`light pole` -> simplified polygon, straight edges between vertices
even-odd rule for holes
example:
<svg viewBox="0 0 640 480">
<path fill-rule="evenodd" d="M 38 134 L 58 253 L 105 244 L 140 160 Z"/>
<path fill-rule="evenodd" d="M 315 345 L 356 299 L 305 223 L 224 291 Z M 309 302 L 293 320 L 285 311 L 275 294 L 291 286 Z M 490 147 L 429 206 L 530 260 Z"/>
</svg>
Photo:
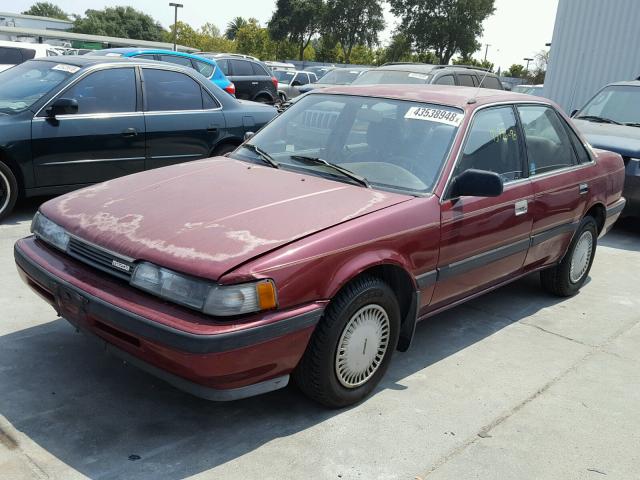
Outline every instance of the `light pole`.
<svg viewBox="0 0 640 480">
<path fill-rule="evenodd" d="M 526 69 L 525 69 L 528 74 L 529 65 L 529 62 L 535 60 L 532 58 L 523 58 L 523 60 L 527 62 L 526 67 Z"/>
<path fill-rule="evenodd" d="M 173 51 L 177 51 L 177 14 L 178 8 L 182 8 L 183 6 L 182 4 L 174 3 L 169 3 L 169 7 L 170 6 L 174 7 L 175 11 L 174 20 L 174 24 L 173 45 Z"/>
<path fill-rule="evenodd" d="M 487 61 L 488 49 L 491 45 L 490 44 L 486 44 L 484 59 L 485 63 Z"/>
</svg>

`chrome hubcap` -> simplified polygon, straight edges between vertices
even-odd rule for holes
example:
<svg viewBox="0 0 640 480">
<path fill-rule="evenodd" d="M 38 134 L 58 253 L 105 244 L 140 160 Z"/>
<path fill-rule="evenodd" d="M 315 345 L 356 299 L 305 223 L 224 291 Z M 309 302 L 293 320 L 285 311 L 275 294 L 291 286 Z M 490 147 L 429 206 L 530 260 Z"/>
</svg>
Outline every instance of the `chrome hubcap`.
<svg viewBox="0 0 640 480">
<path fill-rule="evenodd" d="M 10 188 L 8 178 L 0 171 L 0 212 L 4 211 L 9 203 L 10 196 Z"/>
<path fill-rule="evenodd" d="M 581 280 L 586 273 L 589 266 L 592 254 L 593 244 L 593 234 L 589 231 L 584 231 L 576 244 L 571 261 L 570 270 L 570 279 L 574 284 Z"/>
<path fill-rule="evenodd" d="M 338 343 L 335 362 L 335 369 L 338 380 L 345 388 L 355 388 L 364 384 L 373 376 L 381 364 L 388 347 L 390 330 L 390 322 L 386 311 L 379 305 L 371 304 L 363 307 L 354 314 L 346 325 Z"/>
</svg>

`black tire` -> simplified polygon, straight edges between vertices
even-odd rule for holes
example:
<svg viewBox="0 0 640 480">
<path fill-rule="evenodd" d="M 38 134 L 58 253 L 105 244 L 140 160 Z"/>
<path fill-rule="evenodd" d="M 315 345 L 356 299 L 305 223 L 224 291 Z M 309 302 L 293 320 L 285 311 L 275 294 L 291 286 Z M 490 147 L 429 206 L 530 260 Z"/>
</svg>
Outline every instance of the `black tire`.
<svg viewBox="0 0 640 480">
<path fill-rule="evenodd" d="M 268 104 L 272 104 L 273 102 L 273 100 L 269 97 L 265 95 L 260 95 L 256 97 L 254 101 L 260 103 Z"/>
<path fill-rule="evenodd" d="M 0 163 L 0 220 L 2 220 L 10 214 L 14 207 L 18 197 L 18 183 L 13 173 L 9 167 L 1 161 Z"/>
<path fill-rule="evenodd" d="M 285 93 L 279 92 L 279 98 L 281 102 L 285 102 L 287 101 L 287 97 Z"/>
<path fill-rule="evenodd" d="M 341 408 L 358 402 L 369 395 L 385 374 L 398 341 L 401 320 L 398 302 L 393 290 L 383 281 L 371 276 L 364 276 L 355 280 L 343 288 L 330 303 L 314 332 L 303 357 L 293 373 L 293 379 L 302 391 L 312 399 L 328 407 Z M 383 309 L 388 319 L 388 341 L 383 355 L 376 369 L 362 385 L 346 388 L 338 377 L 336 356 L 343 332 L 356 313 L 370 307 Z M 367 344 L 363 344 L 363 354 Z"/>
<path fill-rule="evenodd" d="M 542 287 L 548 292 L 561 297 L 567 297 L 575 295 L 586 281 L 595 256 L 598 232 L 596 221 L 590 216 L 586 216 L 581 222 L 562 261 L 555 266 L 542 271 L 540 275 Z M 586 269 L 577 276 L 575 272 L 572 279 L 571 265 L 574 257 L 577 251 L 576 247 L 583 237 L 591 235 L 591 248 L 589 254 L 590 256 L 586 265 Z M 582 255 L 578 250 L 577 254 Z"/>
<path fill-rule="evenodd" d="M 235 150 L 238 146 L 233 144 L 227 144 L 229 143 L 218 146 L 214 150 L 212 156 L 222 156 Z"/>
</svg>

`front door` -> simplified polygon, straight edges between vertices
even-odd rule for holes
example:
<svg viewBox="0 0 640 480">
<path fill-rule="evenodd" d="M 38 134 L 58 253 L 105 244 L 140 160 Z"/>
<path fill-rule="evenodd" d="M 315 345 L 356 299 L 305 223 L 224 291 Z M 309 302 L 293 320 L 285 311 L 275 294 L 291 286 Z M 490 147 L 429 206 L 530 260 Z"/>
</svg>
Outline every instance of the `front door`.
<svg viewBox="0 0 640 480">
<path fill-rule="evenodd" d="M 133 67 L 104 69 L 88 74 L 55 98 L 72 98 L 77 100 L 79 108 L 76 114 L 60 115 L 53 119 L 48 118 L 46 112 L 48 105 L 32 122 L 32 154 L 37 187 L 94 183 L 143 170 L 145 155 L 145 126 L 143 114 L 137 107 L 138 103 L 135 71 Z"/>
<path fill-rule="evenodd" d="M 476 113 L 461 156 L 453 172 L 452 179 L 466 170 L 475 169 L 492 171 L 500 174 L 504 182 L 504 192 L 498 197 L 492 198 L 470 197 L 449 198 L 445 196 L 441 206 L 441 246 L 438 264 L 438 277 L 431 305 L 427 310 L 433 310 L 479 291 L 521 272 L 529 244 L 533 218 L 530 206 L 533 199 L 533 188 L 526 175 L 522 144 L 513 106 L 502 106 L 483 109 Z"/>
<path fill-rule="evenodd" d="M 147 156 L 145 165 L 146 169 L 156 168 L 172 164 L 209 157 L 212 149 L 224 132 L 225 122 L 220 103 L 196 81 L 185 73 L 148 67 L 143 67 L 145 102 L 145 117 L 147 136 Z"/>
</svg>

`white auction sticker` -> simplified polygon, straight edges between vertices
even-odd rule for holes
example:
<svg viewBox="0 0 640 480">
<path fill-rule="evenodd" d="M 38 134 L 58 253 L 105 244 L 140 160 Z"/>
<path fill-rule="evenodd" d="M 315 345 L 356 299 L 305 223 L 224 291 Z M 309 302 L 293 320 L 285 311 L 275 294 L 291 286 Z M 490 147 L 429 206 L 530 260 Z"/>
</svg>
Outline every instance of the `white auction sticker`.
<svg viewBox="0 0 640 480">
<path fill-rule="evenodd" d="M 408 77 L 413 78 L 424 80 L 428 79 L 429 77 L 429 75 L 417 73 L 410 73 L 409 72 Z"/>
<path fill-rule="evenodd" d="M 66 72 L 71 73 L 76 73 L 79 69 L 80 71 L 80 67 L 72 65 L 64 64 L 57 64 L 56 66 L 52 67 L 53 70 L 57 70 Z"/>
<path fill-rule="evenodd" d="M 463 120 L 464 114 L 453 111 L 435 108 L 423 107 L 411 107 L 404 116 L 405 119 L 412 119 L 437 122 L 446 124 L 458 127 Z"/>
</svg>

